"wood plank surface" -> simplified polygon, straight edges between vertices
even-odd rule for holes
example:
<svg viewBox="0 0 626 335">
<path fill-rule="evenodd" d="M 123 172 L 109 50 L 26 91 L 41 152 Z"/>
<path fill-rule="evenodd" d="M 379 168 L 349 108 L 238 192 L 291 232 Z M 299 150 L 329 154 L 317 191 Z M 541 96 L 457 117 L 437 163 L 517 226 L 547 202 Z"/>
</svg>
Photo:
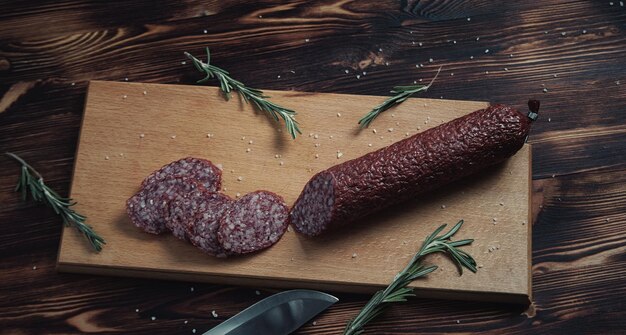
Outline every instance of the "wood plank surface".
<svg viewBox="0 0 626 335">
<path fill-rule="evenodd" d="M 0 20 L 0 149 L 17 153 L 34 165 L 46 178 L 47 183 L 62 194 L 68 195 L 88 80 L 105 80 L 192 84 L 200 77 L 181 54 L 184 50 L 200 55 L 205 45 L 212 48 L 215 62 L 249 85 L 268 89 L 351 94 L 387 95 L 392 86 L 430 78 L 441 64 L 444 69 L 436 84 L 420 97 L 499 102 L 521 106 L 531 96 L 542 100 L 541 115 L 528 138 L 533 148 L 533 303 L 530 308 L 491 303 L 454 302 L 435 299 L 414 299 L 392 308 L 370 326 L 365 334 L 464 334 L 476 332 L 488 334 L 617 334 L 626 328 L 626 310 L 623 303 L 626 239 L 622 228 L 626 220 L 626 159 L 626 89 L 625 9 L 619 1 L 549 0 L 538 2 L 480 0 L 362 1 L 158 1 L 108 2 L 105 6 L 82 0 L 55 1 L 4 1 Z M 6 334 L 76 334 L 80 333 L 189 334 L 193 328 L 204 331 L 278 289 L 272 289 L 56 273 L 55 269 L 62 224 L 52 211 L 22 200 L 13 192 L 19 166 L 4 157 L 0 159 L 0 295 L 0 326 Z M 336 335 L 366 302 L 370 295 L 331 292 L 342 300 L 296 334 Z"/>
<path fill-rule="evenodd" d="M 289 205 L 293 204 L 306 183 L 315 173 L 486 106 L 486 103 L 432 99 L 409 99 L 391 113 L 384 114 L 376 120 L 379 127 L 361 130 L 357 123 L 361 111 L 385 98 L 375 96 L 275 91 L 266 92 L 275 102 L 295 108 L 304 134 L 292 141 L 282 125 L 236 100 L 225 101 L 217 88 L 182 85 L 165 85 L 92 81 L 89 86 L 70 195 L 79 203 L 75 209 L 92 219 L 88 222 L 108 241 L 103 253 L 91 253 L 82 236 L 71 228 L 64 229 L 58 262 L 60 271 L 160 278 L 282 288 L 291 287 L 370 292 L 385 286 L 410 260 L 426 236 L 442 223 L 454 224 L 461 219 L 465 220 L 464 231 L 471 231 L 475 242 L 465 250 L 474 255 L 481 269 L 477 274 L 466 274 L 460 282 L 454 264 L 437 256 L 432 260 L 442 265 L 438 272 L 415 284 L 421 296 L 444 298 L 528 303 L 530 294 L 529 220 L 530 210 L 530 148 L 526 146 L 510 160 L 466 181 L 447 186 L 437 192 L 384 212 L 358 223 L 358 229 L 349 229 L 315 238 L 307 238 L 289 230 L 275 247 L 252 256 L 221 259 L 207 256 L 189 244 L 173 237 L 148 235 L 132 225 L 125 212 L 125 203 L 137 190 L 143 178 L 166 163 L 189 156 L 206 158 L 223 168 L 223 191 L 234 198 L 263 188 L 280 194 Z M 457 239 L 470 238 L 465 232 Z"/>
</svg>

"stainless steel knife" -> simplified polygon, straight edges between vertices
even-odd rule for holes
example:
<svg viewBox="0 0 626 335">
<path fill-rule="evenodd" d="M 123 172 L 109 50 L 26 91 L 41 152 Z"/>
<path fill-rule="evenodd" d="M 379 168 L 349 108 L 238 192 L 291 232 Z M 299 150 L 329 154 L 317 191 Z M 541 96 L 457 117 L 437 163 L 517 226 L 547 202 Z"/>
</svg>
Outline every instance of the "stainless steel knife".
<svg viewBox="0 0 626 335">
<path fill-rule="evenodd" d="M 203 334 L 204 335 L 285 335 L 290 334 L 316 315 L 337 302 L 338 298 L 325 293 L 311 290 L 291 290 L 275 294 L 256 303 Z"/>
</svg>

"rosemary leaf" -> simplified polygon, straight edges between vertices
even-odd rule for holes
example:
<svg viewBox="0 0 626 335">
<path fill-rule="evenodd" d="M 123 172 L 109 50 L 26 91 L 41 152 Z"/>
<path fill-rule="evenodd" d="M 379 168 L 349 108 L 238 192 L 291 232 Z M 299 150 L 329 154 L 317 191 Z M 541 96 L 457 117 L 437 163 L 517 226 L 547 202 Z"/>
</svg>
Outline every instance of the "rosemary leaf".
<svg viewBox="0 0 626 335">
<path fill-rule="evenodd" d="M 429 254 L 437 252 L 441 252 L 449 254 L 456 263 L 461 273 L 463 266 L 473 272 L 477 272 L 475 260 L 467 253 L 461 250 L 456 247 L 470 244 L 474 240 L 470 239 L 455 241 L 448 240 L 462 227 L 463 220 L 460 220 L 451 230 L 440 236 L 436 236 L 446 228 L 445 224 L 436 229 L 433 233 L 426 238 L 422 246 L 406 267 L 396 275 L 393 281 L 383 290 L 376 292 L 356 317 L 349 321 L 346 326 L 343 333 L 345 335 L 357 335 L 363 333 L 366 324 L 381 314 L 389 304 L 407 301 L 408 297 L 414 296 L 414 289 L 407 286 L 414 280 L 423 277 L 436 270 L 438 267 L 433 265 L 424 267 L 421 262 L 423 257 Z"/>
<path fill-rule="evenodd" d="M 373 120 L 380 114 L 385 111 L 403 102 L 411 96 L 416 93 L 428 90 L 437 78 L 441 70 L 440 66 L 435 76 L 428 85 L 419 85 L 395 86 L 390 92 L 396 95 L 387 99 L 382 103 L 375 107 L 358 121 L 362 129 L 368 127 Z"/>
<path fill-rule="evenodd" d="M 74 226 L 78 231 L 84 235 L 94 250 L 101 251 L 102 247 L 106 242 L 89 225 L 85 224 L 86 217 L 74 211 L 71 207 L 77 204 L 72 199 L 62 197 L 44 183 L 43 177 L 31 166 L 18 156 L 9 152 L 4 153 L 22 164 L 20 177 L 16 186 L 15 191 L 21 191 L 23 202 L 27 199 L 29 193 L 34 201 L 43 203 L 52 208 L 54 212 L 62 218 L 63 222 L 66 226 Z"/>
<path fill-rule="evenodd" d="M 204 72 L 206 76 L 196 82 L 203 83 L 215 77 L 219 82 L 221 90 L 226 100 L 230 100 L 232 90 L 237 91 L 246 103 L 250 103 L 257 109 L 266 112 L 276 121 L 282 119 L 285 123 L 287 130 L 294 140 L 298 134 L 301 134 L 298 123 L 295 119 L 296 112 L 278 105 L 267 100 L 270 96 L 265 96 L 261 90 L 248 87 L 241 82 L 232 78 L 226 70 L 220 68 L 210 64 L 210 52 L 208 47 L 206 48 L 207 58 L 207 63 L 203 62 L 186 51 L 184 54 L 193 62 L 193 64 L 200 72 Z"/>
</svg>

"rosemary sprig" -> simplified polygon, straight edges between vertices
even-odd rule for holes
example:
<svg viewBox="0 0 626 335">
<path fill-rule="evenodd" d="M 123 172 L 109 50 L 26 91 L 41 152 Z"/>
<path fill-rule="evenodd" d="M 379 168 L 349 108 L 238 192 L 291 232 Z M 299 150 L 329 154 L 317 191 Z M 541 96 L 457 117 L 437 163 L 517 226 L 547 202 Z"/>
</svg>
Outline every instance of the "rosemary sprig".
<svg viewBox="0 0 626 335">
<path fill-rule="evenodd" d="M 395 95 L 387 99 L 382 103 L 374 108 L 367 114 L 361 118 L 358 122 L 362 128 L 368 127 L 373 120 L 380 114 L 385 111 L 403 102 L 415 93 L 426 91 L 430 88 L 441 71 L 441 66 L 435 76 L 428 85 L 395 86 L 391 92 Z"/>
<path fill-rule="evenodd" d="M 357 335 L 363 333 L 365 324 L 380 315 L 388 305 L 392 303 L 403 302 L 409 297 L 414 296 L 412 288 L 407 287 L 412 281 L 418 278 L 423 277 L 436 270 L 438 266 L 422 266 L 421 259 L 425 256 L 432 253 L 441 252 L 449 254 L 456 263 L 461 273 L 464 266 L 472 272 L 477 272 L 475 260 L 467 253 L 456 248 L 473 243 L 473 239 L 469 239 L 454 241 L 449 240 L 462 226 L 464 220 L 460 220 L 451 230 L 441 236 L 437 236 L 446 226 L 445 224 L 436 229 L 431 235 L 426 238 L 421 248 L 404 269 L 396 275 L 393 281 L 383 290 L 376 292 L 373 296 L 355 318 L 349 321 L 343 333 L 345 335 Z"/>
<path fill-rule="evenodd" d="M 206 74 L 205 78 L 197 81 L 199 83 L 203 83 L 214 77 L 218 79 L 221 91 L 223 92 L 226 100 L 230 100 L 230 95 L 233 90 L 238 92 L 245 102 L 250 103 L 258 109 L 267 112 L 276 122 L 281 118 L 284 120 L 287 130 L 293 139 L 301 132 L 295 119 L 296 112 L 278 105 L 268 100 L 269 96 L 265 96 L 261 90 L 248 87 L 241 82 L 232 78 L 226 70 L 220 68 L 210 64 L 210 54 L 208 46 L 206 49 L 207 57 L 207 62 L 205 63 L 187 52 L 184 53 L 193 63 L 198 70 Z"/>
<path fill-rule="evenodd" d="M 106 244 L 103 238 L 98 235 L 89 225 L 85 224 L 86 217 L 74 211 L 71 207 L 77 203 L 71 199 L 62 197 L 44 183 L 43 177 L 30 165 L 18 156 L 9 152 L 4 153 L 10 157 L 21 163 L 21 175 L 19 180 L 15 189 L 16 192 L 21 190 L 23 201 L 26 201 L 29 192 L 33 200 L 37 202 L 43 202 L 54 210 L 56 214 L 61 216 L 64 224 L 68 226 L 72 225 L 87 238 L 88 241 L 97 252 L 101 251 L 103 244 Z"/>
</svg>

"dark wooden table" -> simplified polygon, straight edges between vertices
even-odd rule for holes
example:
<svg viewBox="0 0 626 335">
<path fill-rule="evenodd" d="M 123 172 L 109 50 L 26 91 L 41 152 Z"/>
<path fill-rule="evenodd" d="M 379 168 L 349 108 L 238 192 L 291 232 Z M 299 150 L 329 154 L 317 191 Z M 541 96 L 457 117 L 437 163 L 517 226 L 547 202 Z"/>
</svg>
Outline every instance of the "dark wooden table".
<svg viewBox="0 0 626 335">
<path fill-rule="evenodd" d="M 607 334 L 626 333 L 626 124 L 626 8 L 621 1 L 347 1 L 297 2 L 272 1 L 202 2 L 182 1 L 90 2 L 82 0 L 60 1 L 4 1 L 0 13 L 0 150 L 17 153 L 32 163 L 61 194 L 68 194 L 87 84 L 91 79 L 164 83 L 194 84 L 199 74 L 184 60 L 183 51 L 200 54 L 206 45 L 212 48 L 214 61 L 251 86 L 272 89 L 386 95 L 392 86 L 431 78 L 440 65 L 443 73 L 425 97 L 502 102 L 522 107 L 531 96 L 542 100 L 541 116 L 528 139 L 534 148 L 533 167 L 533 303 L 530 307 L 499 304 L 417 299 L 395 307 L 368 327 L 367 334 L 459 333 Z M 203 332 L 276 290 L 56 273 L 55 266 L 62 222 L 49 209 L 22 200 L 13 190 L 19 166 L 5 157 L 0 158 L 0 333 L 17 334 L 125 333 L 163 334 Z M 297 334 L 339 334 L 345 322 L 363 306 L 369 296 L 335 293 L 341 300 Z"/>
</svg>

